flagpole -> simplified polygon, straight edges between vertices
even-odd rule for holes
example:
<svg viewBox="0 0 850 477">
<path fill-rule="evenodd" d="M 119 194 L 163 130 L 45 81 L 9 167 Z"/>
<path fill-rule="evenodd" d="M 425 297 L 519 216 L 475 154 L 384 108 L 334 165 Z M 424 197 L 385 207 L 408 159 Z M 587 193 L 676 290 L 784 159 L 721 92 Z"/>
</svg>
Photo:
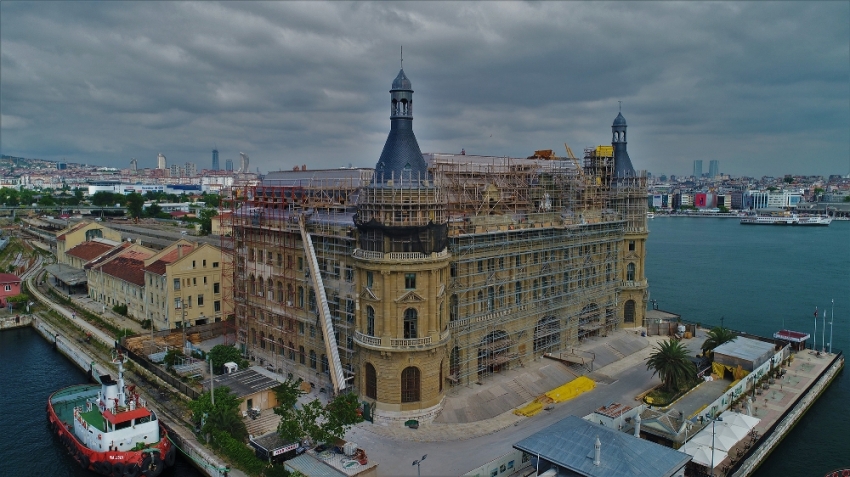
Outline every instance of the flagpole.
<svg viewBox="0 0 850 477">
<path fill-rule="evenodd" d="M 812 351 L 816 350 L 816 341 L 817 323 L 818 311 L 817 306 L 814 315 L 814 325 L 813 342 Z"/>
<path fill-rule="evenodd" d="M 832 313 L 830 325 L 830 341 L 829 352 L 831 355 L 832 351 L 833 334 L 834 314 L 834 299 L 832 299 Z"/>
<path fill-rule="evenodd" d="M 822 352 L 824 353 L 826 352 L 825 341 L 825 329 L 826 321 L 825 323 L 826 312 L 824 312 L 823 318 L 822 337 Z"/>
</svg>

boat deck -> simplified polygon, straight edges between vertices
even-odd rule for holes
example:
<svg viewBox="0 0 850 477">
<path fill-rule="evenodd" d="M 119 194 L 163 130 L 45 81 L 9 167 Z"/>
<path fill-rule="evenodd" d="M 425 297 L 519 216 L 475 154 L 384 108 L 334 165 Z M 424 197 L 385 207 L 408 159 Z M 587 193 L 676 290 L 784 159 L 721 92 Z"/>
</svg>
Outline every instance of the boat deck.
<svg viewBox="0 0 850 477">
<path fill-rule="evenodd" d="M 100 385 L 78 385 L 59 391 L 53 395 L 51 400 L 54 411 L 59 419 L 68 425 L 73 425 L 74 411 L 74 407 L 85 407 L 86 400 L 95 397 L 100 389 Z M 102 417 L 98 425 L 90 420 L 89 423 L 98 427 L 102 427 Z M 99 411 L 92 411 L 100 415 Z"/>
</svg>

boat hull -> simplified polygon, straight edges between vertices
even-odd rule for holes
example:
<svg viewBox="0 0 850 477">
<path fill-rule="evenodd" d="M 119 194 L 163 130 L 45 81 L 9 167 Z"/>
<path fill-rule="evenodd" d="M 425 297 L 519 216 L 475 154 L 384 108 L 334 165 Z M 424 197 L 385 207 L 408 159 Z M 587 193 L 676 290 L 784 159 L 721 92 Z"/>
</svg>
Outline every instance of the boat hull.
<svg viewBox="0 0 850 477">
<path fill-rule="evenodd" d="M 176 457 L 176 449 L 168 438 L 168 431 L 159 422 L 160 440 L 156 444 L 152 444 L 145 449 L 138 451 L 114 451 L 100 452 L 87 447 L 76 437 L 70 424 L 62 421 L 53 405 L 53 396 L 65 390 L 61 390 L 53 394 L 48 401 L 47 408 L 48 425 L 73 458 L 85 469 L 107 476 L 138 477 L 158 477 L 165 468 L 173 465 Z M 67 389 L 75 388 L 84 389 L 90 386 L 73 386 Z"/>
</svg>

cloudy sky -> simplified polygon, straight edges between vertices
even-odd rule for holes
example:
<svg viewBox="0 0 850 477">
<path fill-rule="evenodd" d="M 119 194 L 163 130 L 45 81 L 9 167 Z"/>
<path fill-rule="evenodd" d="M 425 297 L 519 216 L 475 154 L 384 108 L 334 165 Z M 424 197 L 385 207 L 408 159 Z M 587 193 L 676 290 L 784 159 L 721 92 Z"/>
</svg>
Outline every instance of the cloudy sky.
<svg viewBox="0 0 850 477">
<path fill-rule="evenodd" d="M 629 126 L 629 150 L 635 167 L 657 174 L 690 174 L 693 159 L 720 160 L 721 171 L 735 175 L 829 174 L 850 172 L 850 2 L 611 2 L 401 2 L 397 3 L 239 2 L 0 2 L 0 150 L 3 154 L 125 167 L 135 157 L 141 167 L 154 167 L 159 151 L 178 164 L 190 161 L 209 168 L 212 147 L 219 149 L 222 163 L 244 151 L 263 172 L 307 164 L 309 168 L 375 165 L 389 129 L 389 88 L 399 69 L 399 45 L 404 46 L 404 70 L 414 85 L 414 128 L 422 151 L 525 157 L 540 148 L 563 153 L 565 141 L 579 155 L 584 147 L 610 143 L 610 128 L 620 102 Z"/>
</svg>

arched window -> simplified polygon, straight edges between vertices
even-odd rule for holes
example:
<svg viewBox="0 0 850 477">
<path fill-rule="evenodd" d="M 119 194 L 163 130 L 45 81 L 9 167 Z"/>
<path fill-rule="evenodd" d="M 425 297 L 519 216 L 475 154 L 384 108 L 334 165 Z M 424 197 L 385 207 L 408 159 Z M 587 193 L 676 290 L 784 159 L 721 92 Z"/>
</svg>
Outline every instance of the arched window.
<svg viewBox="0 0 850 477">
<path fill-rule="evenodd" d="M 276 353 L 275 352 L 275 339 L 272 334 L 269 337 L 269 349 L 272 354 Z"/>
<path fill-rule="evenodd" d="M 284 356 L 285 354 L 285 347 L 282 338 L 279 338 L 278 341 L 278 351 L 279 355 Z"/>
<path fill-rule="evenodd" d="M 634 323 L 635 319 L 635 300 L 626 300 L 624 308 L 624 322 L 630 323 Z"/>
<path fill-rule="evenodd" d="M 515 285 L 515 303 L 518 305 L 522 304 L 522 295 L 523 291 L 522 282 L 516 282 Z"/>
<path fill-rule="evenodd" d="M 493 286 L 489 286 L 491 287 L 488 287 L 488 292 L 487 309 L 488 311 L 492 311 L 495 307 L 495 290 Z"/>
<path fill-rule="evenodd" d="M 297 305 L 298 307 L 303 309 L 304 307 L 304 289 L 301 285 L 298 288 L 298 300 Z"/>
<path fill-rule="evenodd" d="M 305 364 L 305 350 L 303 346 L 299 346 L 299 361 L 301 365 Z"/>
<path fill-rule="evenodd" d="M 403 403 L 420 401 L 420 372 L 418 368 L 414 367 L 408 367 L 403 370 L 401 376 L 401 402 Z"/>
<path fill-rule="evenodd" d="M 266 349 L 265 336 L 264 332 L 260 332 L 260 345 L 261 349 Z"/>
<path fill-rule="evenodd" d="M 503 308 L 505 304 L 504 299 L 505 301 L 505 287 L 503 286 L 499 286 L 497 296 L 497 306 L 501 308 L 502 306 Z"/>
<path fill-rule="evenodd" d="M 412 308 L 407 308 L 404 313 L 404 324 L 403 322 L 404 338 L 409 339 L 418 338 L 418 315 L 416 310 Z"/>
<path fill-rule="evenodd" d="M 627 281 L 634 281 L 635 279 L 635 264 L 630 262 L 627 266 L 627 278 L 626 276 Z"/>
<path fill-rule="evenodd" d="M 262 276 L 258 276 L 260 277 L 257 277 L 257 295 L 259 296 L 263 296 L 265 280 Z"/>
<path fill-rule="evenodd" d="M 454 321 L 458 319 L 458 298 L 456 294 L 452 294 L 450 298 L 450 321 Z"/>
<path fill-rule="evenodd" d="M 256 290 L 255 279 L 253 275 L 251 275 L 250 274 L 248 283 L 249 285 L 249 294 L 252 295 L 256 294 Z"/>
<path fill-rule="evenodd" d="M 283 303 L 284 299 L 283 289 L 283 285 L 279 280 L 277 283 L 277 300 L 279 303 Z"/>
<path fill-rule="evenodd" d="M 287 302 L 287 305 L 292 306 L 292 305 L 294 301 L 294 289 L 292 284 L 288 284 L 287 287 L 287 294 L 286 298 Z"/>
<path fill-rule="evenodd" d="M 484 303 L 484 296 L 482 291 L 478 291 L 477 294 L 476 307 L 476 311 L 480 313 L 483 309 Z"/>
<path fill-rule="evenodd" d="M 321 370 L 324 374 L 329 372 L 329 362 L 327 356 L 323 353 L 321 356 Z"/>
<path fill-rule="evenodd" d="M 367 305 L 366 310 L 367 314 L 366 323 L 366 334 L 369 336 L 375 336 L 375 312 L 373 307 Z"/>
<path fill-rule="evenodd" d="M 274 284 L 271 278 L 269 278 L 267 282 L 267 297 L 270 301 L 274 299 Z"/>
<path fill-rule="evenodd" d="M 290 340 L 290 342 L 288 342 L 288 356 L 290 360 L 295 361 L 296 358 L 295 353 L 295 349 L 293 344 Z"/>
<path fill-rule="evenodd" d="M 315 351 L 314 350 L 310 350 L 309 354 L 310 360 L 310 367 L 314 369 L 316 369 L 317 365 L 317 356 Z"/>
<path fill-rule="evenodd" d="M 366 363 L 365 368 L 365 393 L 366 397 L 377 400 L 377 377 L 375 367 L 369 363 Z"/>
<path fill-rule="evenodd" d="M 252 344 L 255 345 L 257 344 L 257 334 L 256 330 L 252 328 L 251 330 Z"/>
</svg>

